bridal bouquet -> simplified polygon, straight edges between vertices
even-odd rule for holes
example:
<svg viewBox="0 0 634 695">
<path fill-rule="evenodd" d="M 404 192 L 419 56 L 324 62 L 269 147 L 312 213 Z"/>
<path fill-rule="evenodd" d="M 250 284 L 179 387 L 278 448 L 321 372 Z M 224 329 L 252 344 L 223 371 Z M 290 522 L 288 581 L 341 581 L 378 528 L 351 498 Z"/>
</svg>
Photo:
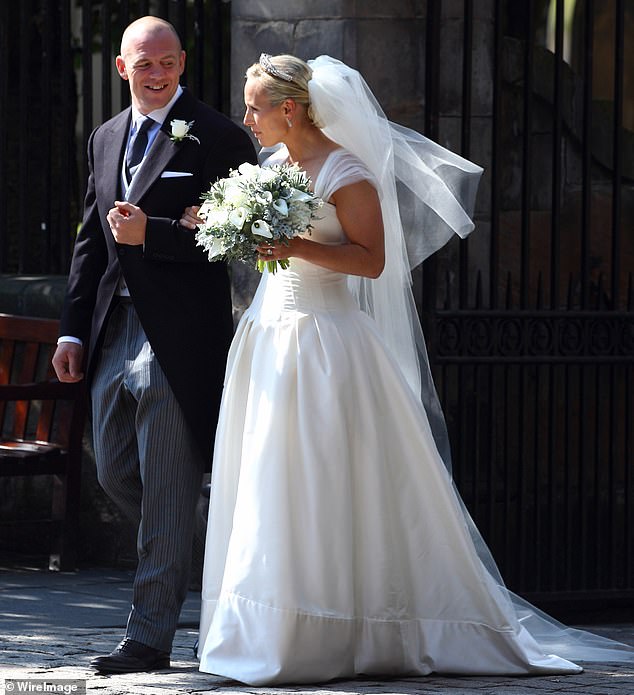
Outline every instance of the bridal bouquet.
<svg viewBox="0 0 634 695">
<path fill-rule="evenodd" d="M 261 273 L 266 266 L 270 272 L 275 273 L 278 265 L 285 270 L 289 265 L 288 259 L 268 261 L 259 260 L 256 247 L 264 242 L 288 244 L 288 240 L 311 229 L 311 221 L 315 216 L 315 211 L 324 203 L 309 190 L 310 179 L 297 165 L 283 164 L 263 168 L 243 162 L 237 170 L 232 170 L 228 178 L 220 179 L 201 197 L 203 202 L 197 215 L 204 221 L 198 227 L 196 234 L 197 244 L 206 250 L 210 261 L 220 259 L 257 262 L 257 268 Z"/>
</svg>

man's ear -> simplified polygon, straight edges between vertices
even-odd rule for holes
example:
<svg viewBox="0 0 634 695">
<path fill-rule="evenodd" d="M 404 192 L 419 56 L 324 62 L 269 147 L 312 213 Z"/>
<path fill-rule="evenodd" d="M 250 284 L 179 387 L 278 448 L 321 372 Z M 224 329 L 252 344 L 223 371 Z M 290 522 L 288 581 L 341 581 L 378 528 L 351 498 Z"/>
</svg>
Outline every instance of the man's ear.
<svg viewBox="0 0 634 695">
<path fill-rule="evenodd" d="M 116 67 L 119 74 L 122 79 L 128 80 L 128 77 L 126 69 L 125 62 L 121 55 L 118 55 L 115 60 Z"/>
</svg>

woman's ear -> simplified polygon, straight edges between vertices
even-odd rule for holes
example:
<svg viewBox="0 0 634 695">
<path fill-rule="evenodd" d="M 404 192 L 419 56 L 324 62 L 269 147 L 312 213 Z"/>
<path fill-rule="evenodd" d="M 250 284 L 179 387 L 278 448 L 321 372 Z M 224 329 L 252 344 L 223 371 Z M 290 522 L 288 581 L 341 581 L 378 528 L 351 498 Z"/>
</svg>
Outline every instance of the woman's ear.
<svg viewBox="0 0 634 695">
<path fill-rule="evenodd" d="M 295 100 L 288 98 L 283 103 L 283 114 L 286 118 L 290 118 L 292 119 L 296 112 L 296 108 L 297 106 Z"/>
</svg>

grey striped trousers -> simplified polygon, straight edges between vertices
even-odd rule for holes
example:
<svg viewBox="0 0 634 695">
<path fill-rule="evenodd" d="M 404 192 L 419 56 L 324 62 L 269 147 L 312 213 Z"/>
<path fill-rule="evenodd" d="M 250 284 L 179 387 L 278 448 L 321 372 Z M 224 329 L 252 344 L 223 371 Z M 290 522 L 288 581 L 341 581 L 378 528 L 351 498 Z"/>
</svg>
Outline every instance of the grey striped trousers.
<svg viewBox="0 0 634 695">
<path fill-rule="evenodd" d="M 118 302 L 110 317 L 91 389 L 93 412 L 93 433 L 98 479 L 105 491 L 128 517 L 139 524 L 137 541 L 138 561 L 133 590 L 133 601 L 125 636 L 155 648 L 170 651 L 181 607 L 188 589 L 196 506 L 200 494 L 205 463 L 193 440 L 180 408 L 142 328 L 132 303 Z"/>
</svg>

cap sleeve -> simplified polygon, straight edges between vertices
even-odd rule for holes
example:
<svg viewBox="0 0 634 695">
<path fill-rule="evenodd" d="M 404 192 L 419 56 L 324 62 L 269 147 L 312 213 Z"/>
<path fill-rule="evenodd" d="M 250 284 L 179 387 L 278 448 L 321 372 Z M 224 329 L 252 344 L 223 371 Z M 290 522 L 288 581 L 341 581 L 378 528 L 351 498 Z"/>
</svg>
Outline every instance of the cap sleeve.
<svg viewBox="0 0 634 695">
<path fill-rule="evenodd" d="M 376 187 L 376 180 L 369 170 L 362 161 L 343 148 L 339 148 L 331 153 L 324 163 L 314 183 L 315 194 L 327 202 L 339 188 L 366 180 Z"/>
</svg>

